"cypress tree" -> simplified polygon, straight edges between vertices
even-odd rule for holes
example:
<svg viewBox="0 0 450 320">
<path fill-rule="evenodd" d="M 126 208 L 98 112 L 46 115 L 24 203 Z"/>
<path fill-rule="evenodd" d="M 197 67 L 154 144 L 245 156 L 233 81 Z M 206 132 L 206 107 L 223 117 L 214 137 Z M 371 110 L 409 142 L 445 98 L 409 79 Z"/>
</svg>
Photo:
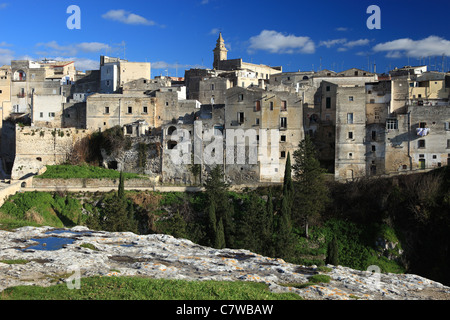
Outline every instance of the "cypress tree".
<svg viewBox="0 0 450 320">
<path fill-rule="evenodd" d="M 214 202 L 210 200 L 209 206 L 208 209 L 208 240 L 210 245 L 214 245 L 216 237 L 217 226 L 217 222 L 215 206 Z"/>
<path fill-rule="evenodd" d="M 320 163 L 317 158 L 315 147 L 310 137 L 306 136 L 299 144 L 298 148 L 294 153 L 295 164 L 292 166 L 294 171 L 296 193 L 294 194 L 293 203 L 293 222 L 297 225 L 304 225 L 306 238 L 309 238 L 309 223 L 320 216 L 329 201 L 328 190 L 324 177 L 326 170 L 320 167 Z"/>
<path fill-rule="evenodd" d="M 276 251 L 275 255 L 281 258 L 285 259 L 289 259 L 294 256 L 295 244 L 295 237 L 293 233 L 292 228 L 290 216 L 290 209 L 287 198 L 283 197 L 282 201 L 281 210 L 276 230 L 276 240 L 275 247 Z"/>
<path fill-rule="evenodd" d="M 205 184 L 205 193 L 208 198 L 209 204 L 214 203 L 214 209 L 216 221 L 222 220 L 225 238 L 225 246 L 233 247 L 235 227 L 232 219 L 234 214 L 234 209 L 228 196 L 228 184 L 224 180 L 224 175 L 222 169 L 219 165 L 216 165 L 210 172 Z M 215 237 L 208 238 L 214 242 Z M 206 213 L 210 215 L 210 212 Z"/>
<path fill-rule="evenodd" d="M 124 172 L 120 171 L 119 183 L 118 190 L 118 197 L 120 198 L 124 198 L 125 194 L 124 185 L 124 178 L 123 173 Z"/>
<path fill-rule="evenodd" d="M 224 226 L 222 220 L 223 219 L 220 219 L 218 224 L 215 238 L 215 243 L 214 247 L 218 249 L 226 248 L 225 247 L 226 245 L 224 231 Z"/>
<path fill-rule="evenodd" d="M 333 236 L 332 241 L 328 244 L 328 248 L 327 253 L 326 263 L 329 264 L 337 266 L 339 263 L 339 252 L 338 245 L 337 241 L 336 236 Z"/>
</svg>

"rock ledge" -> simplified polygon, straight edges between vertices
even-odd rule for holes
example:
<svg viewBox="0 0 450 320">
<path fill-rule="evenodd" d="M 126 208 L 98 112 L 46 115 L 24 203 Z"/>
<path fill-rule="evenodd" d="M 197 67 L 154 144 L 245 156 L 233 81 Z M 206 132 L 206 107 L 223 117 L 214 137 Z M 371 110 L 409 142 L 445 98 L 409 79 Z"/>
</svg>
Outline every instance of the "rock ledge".
<svg viewBox="0 0 450 320">
<path fill-rule="evenodd" d="M 0 263 L 0 292 L 9 287 L 20 285 L 32 285 L 47 286 L 55 284 L 55 279 L 63 279 L 64 275 L 80 273 L 81 278 L 91 276 L 144 276 L 155 278 L 195 280 L 254 281 L 267 283 L 273 292 L 294 292 L 308 300 L 450 300 L 450 288 L 439 283 L 413 274 L 383 274 L 376 272 L 360 271 L 345 267 L 328 265 L 332 270 L 326 273 L 331 278 L 330 282 L 299 289 L 282 285 L 288 283 L 306 283 L 313 274 L 318 273 L 316 268 L 291 264 L 279 259 L 275 259 L 258 255 L 247 250 L 215 249 L 198 245 L 190 241 L 166 235 L 138 235 L 131 233 L 116 233 L 91 231 L 84 227 L 75 227 L 71 229 L 58 229 L 47 227 L 23 227 L 12 232 L 0 231 L 0 261 L 11 260 L 28 260 L 27 264 L 14 264 Z"/>
</svg>

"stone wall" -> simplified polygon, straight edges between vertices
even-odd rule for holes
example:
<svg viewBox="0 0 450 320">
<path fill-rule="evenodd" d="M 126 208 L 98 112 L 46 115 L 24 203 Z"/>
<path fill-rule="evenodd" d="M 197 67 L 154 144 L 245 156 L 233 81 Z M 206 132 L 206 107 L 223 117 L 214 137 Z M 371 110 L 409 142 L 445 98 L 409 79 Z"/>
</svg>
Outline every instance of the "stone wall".
<svg viewBox="0 0 450 320">
<path fill-rule="evenodd" d="M 71 154 L 74 144 L 91 133 L 86 130 L 70 128 L 59 129 L 32 127 L 22 127 L 16 126 L 15 131 L 16 135 L 15 144 L 15 159 L 11 174 L 11 179 L 16 180 L 20 179 L 31 174 L 35 174 L 41 168 L 46 165 L 56 165 L 65 162 Z"/>
<path fill-rule="evenodd" d="M 34 178 L 32 184 L 32 188 L 48 188 L 52 189 L 77 188 L 94 188 L 111 187 L 118 188 L 119 183 L 119 179 L 85 179 L 81 178 L 65 179 L 52 179 Z M 126 179 L 124 183 L 126 188 L 131 188 L 135 187 L 140 188 L 152 188 L 155 184 L 154 180 L 148 179 Z"/>
</svg>

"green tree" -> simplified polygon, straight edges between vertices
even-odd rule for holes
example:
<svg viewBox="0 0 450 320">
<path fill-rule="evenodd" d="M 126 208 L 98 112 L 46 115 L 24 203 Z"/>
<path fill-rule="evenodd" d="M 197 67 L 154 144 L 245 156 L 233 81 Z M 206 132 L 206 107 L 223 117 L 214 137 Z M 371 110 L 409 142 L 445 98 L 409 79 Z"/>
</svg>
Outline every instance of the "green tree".
<svg viewBox="0 0 450 320">
<path fill-rule="evenodd" d="M 332 240 L 331 241 L 328 245 L 327 252 L 326 263 L 329 264 L 337 266 L 339 263 L 339 250 L 337 241 L 336 236 L 333 236 Z"/>
<path fill-rule="evenodd" d="M 309 224 L 320 216 L 329 201 L 329 192 L 324 177 L 326 170 L 320 167 L 320 163 L 317 158 L 315 147 L 310 137 L 306 136 L 299 144 L 298 148 L 293 154 L 295 162 L 293 166 L 295 182 L 294 183 L 296 192 L 293 201 L 293 220 L 296 225 L 304 224 L 305 232 L 305 236 L 309 238 Z"/>
<path fill-rule="evenodd" d="M 214 247 L 220 249 L 225 248 L 226 244 L 224 232 L 224 226 L 222 220 L 221 218 L 217 226 L 215 238 L 215 243 Z"/>
<path fill-rule="evenodd" d="M 283 195 L 287 198 L 289 206 L 293 205 L 292 204 L 293 197 L 294 193 L 294 186 L 292 178 L 292 170 L 290 152 L 288 152 L 288 153 L 285 166 L 285 171 L 283 183 Z"/>
<path fill-rule="evenodd" d="M 124 178 L 123 172 L 121 171 L 120 171 L 119 184 L 118 188 L 118 192 L 117 196 L 120 198 L 125 198 Z"/>
<path fill-rule="evenodd" d="M 215 206 L 215 202 L 210 199 L 209 201 L 208 210 L 208 227 L 207 231 L 208 235 L 208 241 L 210 246 L 214 246 L 215 244 L 216 235 L 217 231 L 217 220 Z"/>
<path fill-rule="evenodd" d="M 177 211 L 172 218 L 170 224 L 170 234 L 176 238 L 187 238 L 187 224 L 183 217 L 182 216 L 179 211 Z"/>
<path fill-rule="evenodd" d="M 207 210 L 211 220 L 212 216 L 211 208 L 214 207 L 214 211 L 217 223 L 221 221 L 222 220 L 224 232 L 225 242 L 224 246 L 232 247 L 234 242 L 234 226 L 233 219 L 234 212 L 233 207 L 228 196 L 228 184 L 224 180 L 224 175 L 221 167 L 217 165 L 210 171 L 205 184 L 205 193 L 207 197 Z M 215 236 L 209 239 L 213 244 L 215 241 Z M 217 230 L 217 224 L 216 225 L 216 232 Z M 208 233 L 211 234 L 212 230 Z"/>
<path fill-rule="evenodd" d="M 134 211 L 134 205 L 128 201 L 125 195 L 124 184 L 124 178 L 122 170 L 120 174 L 118 191 L 116 195 L 105 201 L 105 207 L 103 208 L 102 223 L 101 221 L 102 226 L 105 231 L 118 232 L 123 232 L 125 231 L 137 233 L 138 231 L 138 223 L 135 218 Z"/>
<path fill-rule="evenodd" d="M 278 216 L 277 226 L 275 230 L 275 256 L 285 259 L 289 259 L 293 257 L 295 249 L 295 236 L 293 232 L 291 221 L 290 213 L 290 209 L 287 198 L 283 197 L 281 204 L 281 208 L 279 218 Z"/>
</svg>

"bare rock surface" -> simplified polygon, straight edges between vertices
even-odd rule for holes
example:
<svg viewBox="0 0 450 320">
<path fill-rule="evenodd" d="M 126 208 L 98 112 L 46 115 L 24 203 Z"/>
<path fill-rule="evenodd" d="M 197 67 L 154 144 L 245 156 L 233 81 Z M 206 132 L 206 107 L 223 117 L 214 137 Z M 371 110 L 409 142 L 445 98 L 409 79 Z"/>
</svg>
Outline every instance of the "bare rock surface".
<svg viewBox="0 0 450 320">
<path fill-rule="evenodd" d="M 266 257 L 244 250 L 224 249 L 220 250 L 198 245 L 190 241 L 166 235 L 138 235 L 131 233 L 114 233 L 88 230 L 84 227 L 75 227 L 71 229 L 56 229 L 48 227 L 23 227 L 12 232 L 0 231 L 0 291 L 12 286 L 25 285 L 49 286 L 62 281 L 79 273 L 81 286 L 83 277 L 96 276 L 137 276 L 153 278 L 196 280 L 254 281 L 267 283 L 272 292 L 294 292 L 308 300 L 349 300 L 353 299 L 376 300 L 450 300 L 450 288 L 439 283 L 413 274 L 388 274 L 376 272 L 354 270 L 346 267 L 328 265 L 331 271 L 322 273 L 316 268 L 287 263 L 283 260 Z M 319 273 L 326 274 L 331 278 L 331 282 L 312 285 L 299 289 L 285 284 L 298 284 L 308 282 L 311 276 Z M 5 263 L 12 260 L 27 260 L 25 264 L 13 263 Z"/>
</svg>

